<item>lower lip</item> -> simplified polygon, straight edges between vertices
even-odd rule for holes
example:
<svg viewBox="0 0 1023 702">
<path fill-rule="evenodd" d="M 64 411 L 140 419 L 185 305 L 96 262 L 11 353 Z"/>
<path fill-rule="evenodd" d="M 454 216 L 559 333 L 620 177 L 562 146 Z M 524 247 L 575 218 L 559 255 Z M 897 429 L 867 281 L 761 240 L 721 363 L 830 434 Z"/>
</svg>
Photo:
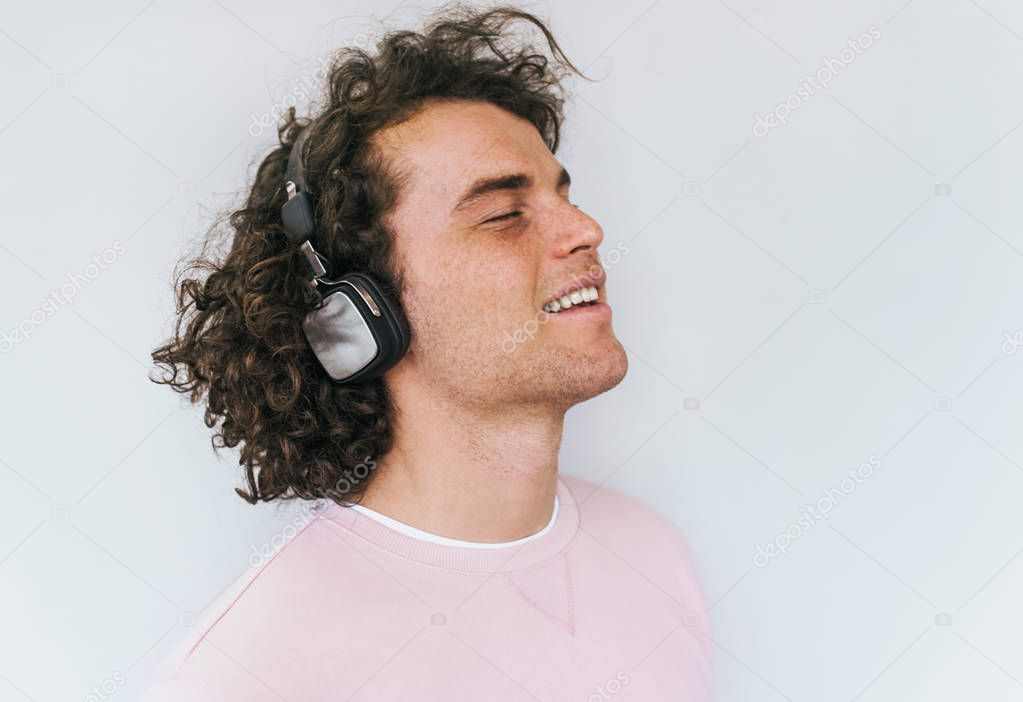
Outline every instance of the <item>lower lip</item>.
<svg viewBox="0 0 1023 702">
<path fill-rule="evenodd" d="M 566 310 L 556 313 L 548 313 L 550 318 L 557 319 L 592 320 L 610 319 L 611 315 L 611 309 L 608 304 L 601 302 L 596 302 L 588 305 L 580 306 L 574 306 Z"/>
</svg>

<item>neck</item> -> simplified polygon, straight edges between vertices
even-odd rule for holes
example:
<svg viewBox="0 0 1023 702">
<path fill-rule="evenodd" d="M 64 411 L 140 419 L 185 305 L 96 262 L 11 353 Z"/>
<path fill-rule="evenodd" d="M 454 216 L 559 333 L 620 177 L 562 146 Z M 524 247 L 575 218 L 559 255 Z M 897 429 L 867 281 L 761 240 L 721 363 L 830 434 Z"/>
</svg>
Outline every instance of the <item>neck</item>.
<svg viewBox="0 0 1023 702">
<path fill-rule="evenodd" d="M 390 389 L 395 409 L 394 444 L 388 453 L 377 460 L 377 467 L 359 504 L 424 531 L 454 539 L 484 543 L 499 543 L 523 538 L 543 529 L 552 517 L 557 480 L 557 460 L 563 428 L 564 410 L 541 406 L 486 408 L 456 402 L 426 388 L 394 387 Z"/>
</svg>

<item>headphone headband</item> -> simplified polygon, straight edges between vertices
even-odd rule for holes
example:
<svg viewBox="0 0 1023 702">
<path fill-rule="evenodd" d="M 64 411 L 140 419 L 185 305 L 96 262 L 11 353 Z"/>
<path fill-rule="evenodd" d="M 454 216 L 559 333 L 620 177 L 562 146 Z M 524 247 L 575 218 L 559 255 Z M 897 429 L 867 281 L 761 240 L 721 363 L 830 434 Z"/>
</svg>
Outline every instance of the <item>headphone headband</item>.
<svg viewBox="0 0 1023 702">
<path fill-rule="evenodd" d="M 328 274 L 322 258 L 313 248 L 312 241 L 315 235 L 315 203 L 307 188 L 302 160 L 302 151 L 309 130 L 308 126 L 299 136 L 291 148 L 286 169 L 286 184 L 287 200 L 281 209 L 282 223 L 290 242 L 302 251 L 314 273 L 314 281 Z"/>
<path fill-rule="evenodd" d="M 308 127 L 301 132 L 293 145 L 288 158 L 285 177 L 287 181 L 294 183 L 297 189 L 303 191 L 308 192 L 308 187 L 304 178 L 303 159 L 303 151 L 310 128 Z"/>
</svg>

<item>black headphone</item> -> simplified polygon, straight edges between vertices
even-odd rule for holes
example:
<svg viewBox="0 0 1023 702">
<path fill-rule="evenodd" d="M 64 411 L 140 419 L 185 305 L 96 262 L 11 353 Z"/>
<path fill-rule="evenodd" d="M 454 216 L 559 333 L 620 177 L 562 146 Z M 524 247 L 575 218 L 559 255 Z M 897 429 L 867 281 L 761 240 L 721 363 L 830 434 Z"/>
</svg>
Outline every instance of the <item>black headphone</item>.
<svg viewBox="0 0 1023 702">
<path fill-rule="evenodd" d="M 319 362 L 332 380 L 341 385 L 377 378 L 398 363 L 408 349 L 410 338 L 409 325 L 399 303 L 390 296 L 366 273 L 350 272 L 335 280 L 328 279 L 327 260 L 313 248 L 312 241 L 315 235 L 315 201 L 307 189 L 302 161 L 302 150 L 309 128 L 305 128 L 291 148 L 286 171 L 286 185 L 287 199 L 281 209 L 282 222 L 289 241 L 303 253 L 314 274 L 312 281 L 321 297 L 317 307 L 307 313 L 302 323 L 305 336 Z"/>
</svg>

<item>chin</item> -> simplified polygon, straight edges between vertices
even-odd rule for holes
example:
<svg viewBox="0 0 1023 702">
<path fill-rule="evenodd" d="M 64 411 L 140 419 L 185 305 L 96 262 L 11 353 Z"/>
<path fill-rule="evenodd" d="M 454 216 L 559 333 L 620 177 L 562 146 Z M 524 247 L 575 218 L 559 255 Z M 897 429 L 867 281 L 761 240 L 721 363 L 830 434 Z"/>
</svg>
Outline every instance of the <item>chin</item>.
<svg viewBox="0 0 1023 702">
<path fill-rule="evenodd" d="M 554 365 L 555 371 L 548 374 L 547 382 L 543 383 L 547 393 L 547 399 L 556 398 L 563 399 L 567 407 L 590 399 L 615 387 L 624 379 L 628 369 L 628 358 L 623 347 L 615 338 L 610 343 L 598 353 L 592 350 L 582 353 L 561 353 Z"/>
<path fill-rule="evenodd" d="M 623 346 L 615 339 L 612 347 L 594 366 L 600 368 L 603 372 L 591 374 L 595 390 L 594 395 L 602 393 L 615 387 L 624 379 L 628 369 L 628 358 Z"/>
</svg>

